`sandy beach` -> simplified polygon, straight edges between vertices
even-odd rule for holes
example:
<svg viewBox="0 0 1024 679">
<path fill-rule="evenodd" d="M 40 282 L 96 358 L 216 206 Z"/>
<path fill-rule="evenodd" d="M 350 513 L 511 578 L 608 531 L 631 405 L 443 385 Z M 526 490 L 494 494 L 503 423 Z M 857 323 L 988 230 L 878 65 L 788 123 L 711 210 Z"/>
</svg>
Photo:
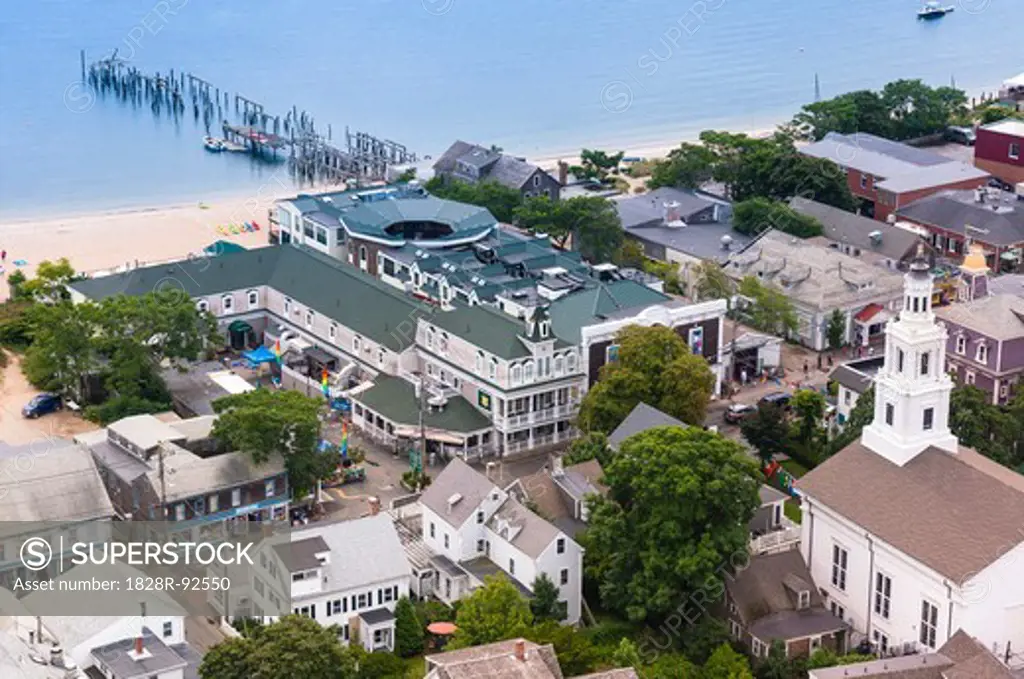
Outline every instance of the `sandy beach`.
<svg viewBox="0 0 1024 679">
<path fill-rule="evenodd" d="M 275 199 L 296 195 L 298 189 L 275 185 L 272 190 L 267 188 L 230 197 L 219 197 L 215 201 L 139 209 L 90 213 L 74 216 L 0 221 L 0 249 L 6 249 L 5 276 L 19 268 L 31 277 L 40 261 L 67 257 L 76 270 L 85 273 L 96 273 L 122 267 L 140 265 L 184 258 L 218 240 L 227 240 L 248 248 L 267 245 L 268 212 Z M 218 228 L 256 221 L 259 231 L 223 232 Z M 8 287 L 0 284 L 0 301 L 8 296 Z M 18 267 L 13 262 L 25 259 L 26 265 Z"/>
</svg>

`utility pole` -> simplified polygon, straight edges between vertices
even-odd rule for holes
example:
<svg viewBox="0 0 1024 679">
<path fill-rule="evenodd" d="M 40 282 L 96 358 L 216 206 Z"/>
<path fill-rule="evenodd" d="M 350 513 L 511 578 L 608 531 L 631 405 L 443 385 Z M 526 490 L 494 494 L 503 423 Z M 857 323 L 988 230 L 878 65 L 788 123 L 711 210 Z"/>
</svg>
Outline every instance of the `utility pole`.
<svg viewBox="0 0 1024 679">
<path fill-rule="evenodd" d="M 427 458 L 426 443 L 425 416 L 426 386 L 426 377 L 425 373 L 420 373 L 420 383 L 418 403 L 418 419 L 420 432 L 419 443 L 419 452 L 420 458 L 419 463 L 421 474 Z"/>
</svg>

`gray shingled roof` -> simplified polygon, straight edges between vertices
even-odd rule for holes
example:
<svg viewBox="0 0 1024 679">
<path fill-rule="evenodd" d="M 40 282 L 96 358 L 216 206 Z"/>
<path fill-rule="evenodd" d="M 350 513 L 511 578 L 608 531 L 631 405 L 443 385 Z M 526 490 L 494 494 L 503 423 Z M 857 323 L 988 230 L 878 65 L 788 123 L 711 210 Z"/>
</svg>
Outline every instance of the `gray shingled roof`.
<svg viewBox="0 0 1024 679">
<path fill-rule="evenodd" d="M 653 407 L 642 402 L 637 404 L 627 416 L 608 437 L 608 444 L 614 449 L 618 449 L 624 440 L 634 435 L 655 427 L 664 426 L 675 426 L 686 427 L 687 425 L 681 421 L 664 413 Z"/>
<path fill-rule="evenodd" d="M 1015 295 L 1003 294 L 980 298 L 969 302 L 954 304 L 935 309 L 936 316 L 940 319 L 983 334 L 991 338 L 1003 341 L 1024 338 L 1024 298 Z"/>
<path fill-rule="evenodd" d="M 1019 530 L 1024 518 L 1024 477 L 963 446 L 955 455 L 931 446 L 900 468 L 857 440 L 798 480 L 796 487 L 814 503 L 820 503 L 946 577 L 959 583 L 979 572 L 999 558 L 1008 544 L 1021 542 Z"/>
<path fill-rule="evenodd" d="M 71 284 L 72 288 L 90 299 L 99 300 L 120 294 L 143 295 L 155 289 L 168 288 L 182 290 L 192 298 L 267 285 L 362 335 L 399 352 L 415 343 L 411 334 L 396 331 L 400 325 L 432 311 L 428 308 L 415 302 L 390 286 L 348 265 L 307 249 L 283 245 L 222 254 L 212 259 L 193 260 L 137 268 L 128 272 L 89 279 Z"/>
<path fill-rule="evenodd" d="M 18 446 L 10 446 L 0 441 L 0 475 L 4 476 L 0 484 L 0 516 L 7 522 L 25 522 L 56 521 L 69 522 L 108 519 L 114 516 L 114 510 L 91 455 L 72 442 L 54 439 Z"/>
<path fill-rule="evenodd" d="M 564 679 L 554 649 L 550 644 L 542 646 L 524 639 L 513 639 L 427 656 L 428 679 Z M 524 643 L 525 659 L 521 661 L 515 658 L 515 646 L 520 642 Z"/>
<path fill-rule="evenodd" d="M 485 179 L 495 181 L 503 185 L 517 189 L 522 188 L 527 181 L 539 168 L 532 164 L 507 155 L 502 155 L 486 173 Z"/>
<path fill-rule="evenodd" d="M 874 252 L 891 259 L 899 261 L 911 254 L 921 240 L 917 234 L 909 230 L 896 227 L 802 197 L 792 197 L 789 204 L 796 212 L 817 219 L 823 225 L 823 237 L 831 241 L 850 245 L 866 252 Z M 879 233 L 881 237 L 877 241 L 871 237 L 871 233 Z"/>
<path fill-rule="evenodd" d="M 321 564 L 315 554 L 329 552 L 329 547 L 321 536 L 312 536 L 304 539 L 273 545 L 274 550 L 286 569 L 290 573 L 319 568 Z"/>
<path fill-rule="evenodd" d="M 506 539 L 510 538 L 500 530 L 503 521 L 508 523 L 512 530 L 520 528 L 508 542 L 528 556 L 535 559 L 539 557 L 548 546 L 559 536 L 560 532 L 557 527 L 542 518 L 514 499 L 507 499 L 487 523 L 488 527 L 496 533 Z"/>
<path fill-rule="evenodd" d="M 716 204 L 728 206 L 728 202 L 711 196 L 687 190 L 670 187 L 661 187 L 640 195 L 611 201 L 619 215 L 623 228 L 629 230 L 642 227 L 660 226 L 664 224 L 664 203 L 675 201 L 679 204 L 678 212 L 685 222 L 692 215 Z"/>
<path fill-rule="evenodd" d="M 454 527 L 461 527 L 470 517 L 485 499 L 496 487 L 488 478 L 457 457 L 451 461 L 433 481 L 420 498 L 421 503 Z M 449 509 L 448 500 L 457 493 L 463 497 Z"/>
<path fill-rule="evenodd" d="M 897 215 L 901 218 L 927 226 L 937 227 L 990 245 L 1010 246 L 1024 243 L 1024 205 L 1011 194 L 1001 195 L 1000 199 L 988 198 L 986 203 L 976 203 L 974 191 L 957 191 L 949 190 L 927 196 L 897 210 Z"/>
</svg>

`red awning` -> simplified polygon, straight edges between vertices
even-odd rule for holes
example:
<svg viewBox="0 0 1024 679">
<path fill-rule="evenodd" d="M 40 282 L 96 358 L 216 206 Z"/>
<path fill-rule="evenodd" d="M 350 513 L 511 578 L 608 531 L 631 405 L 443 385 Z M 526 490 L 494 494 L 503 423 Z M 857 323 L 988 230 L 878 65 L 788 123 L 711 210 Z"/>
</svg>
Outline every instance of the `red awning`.
<svg viewBox="0 0 1024 679">
<path fill-rule="evenodd" d="M 858 313 L 854 318 L 857 322 L 865 323 L 869 321 L 880 312 L 884 310 L 883 306 L 876 303 L 872 303 L 867 306 Z"/>
</svg>

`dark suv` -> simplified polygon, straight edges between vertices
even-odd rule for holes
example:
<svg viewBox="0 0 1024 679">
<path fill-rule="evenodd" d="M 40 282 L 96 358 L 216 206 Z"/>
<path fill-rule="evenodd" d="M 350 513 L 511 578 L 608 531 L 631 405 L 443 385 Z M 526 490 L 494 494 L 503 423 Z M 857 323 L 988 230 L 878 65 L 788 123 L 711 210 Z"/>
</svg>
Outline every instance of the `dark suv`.
<svg viewBox="0 0 1024 679">
<path fill-rule="evenodd" d="M 792 398 L 791 394 L 784 392 L 773 392 L 761 398 L 758 404 L 774 405 L 784 409 L 788 409 Z"/>
</svg>

